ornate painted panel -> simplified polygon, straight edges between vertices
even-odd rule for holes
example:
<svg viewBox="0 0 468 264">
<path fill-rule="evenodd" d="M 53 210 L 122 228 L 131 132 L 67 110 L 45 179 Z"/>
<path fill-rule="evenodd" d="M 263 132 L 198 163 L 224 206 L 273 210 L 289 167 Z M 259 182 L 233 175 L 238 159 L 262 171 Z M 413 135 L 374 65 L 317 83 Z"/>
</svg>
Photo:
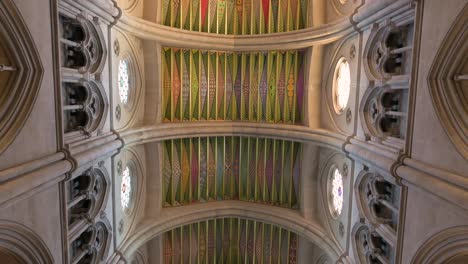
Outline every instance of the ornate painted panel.
<svg viewBox="0 0 468 264">
<path fill-rule="evenodd" d="M 302 120 L 304 93 L 304 52 L 296 50 L 286 51 L 258 52 L 223 52 L 195 50 L 172 48 L 163 48 L 162 60 L 162 80 L 163 98 L 162 121 L 167 122 L 214 120 L 248 121 L 295 124 L 300 124 Z"/>
<path fill-rule="evenodd" d="M 162 5 L 162 24 L 168 26 L 187 30 L 220 34 L 248 35 L 283 32 L 302 29 L 307 26 L 307 0 L 195 0 L 191 1 L 187 0 L 163 0 Z"/>
<path fill-rule="evenodd" d="M 298 197 L 299 193 L 300 157 L 301 143 L 281 140 L 251 137 L 223 136 L 221 137 L 194 138 L 167 140 L 163 142 L 163 206 L 168 207 L 201 202 L 224 200 L 239 200 L 255 202 L 297 209 L 299 205 Z"/>
<path fill-rule="evenodd" d="M 256 221 L 237 218 L 224 218 L 220 219 L 215 219 L 187 225 L 174 229 L 163 234 L 164 264 L 178 263 L 288 263 L 292 264 L 297 262 L 298 235 L 294 233 L 277 226 Z"/>
</svg>

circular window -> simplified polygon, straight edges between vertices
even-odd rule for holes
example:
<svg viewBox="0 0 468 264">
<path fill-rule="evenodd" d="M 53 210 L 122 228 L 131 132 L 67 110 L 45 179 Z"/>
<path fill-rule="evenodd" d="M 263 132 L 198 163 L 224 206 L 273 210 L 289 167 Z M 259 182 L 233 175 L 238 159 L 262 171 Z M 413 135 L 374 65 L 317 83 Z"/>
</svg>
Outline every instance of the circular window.
<svg viewBox="0 0 468 264">
<path fill-rule="evenodd" d="M 132 190 L 131 172 L 128 166 L 122 171 L 121 193 L 121 205 L 124 212 L 127 212 L 130 206 L 130 201 Z"/>
<path fill-rule="evenodd" d="M 335 112 L 339 114 L 343 112 L 346 107 L 347 106 L 350 94 L 350 87 L 351 83 L 350 74 L 350 70 L 349 65 L 345 58 L 341 58 L 338 62 L 335 69 L 333 80 L 333 101 Z"/>
<path fill-rule="evenodd" d="M 341 214 L 343 205 L 344 198 L 343 189 L 343 177 L 339 170 L 335 167 L 331 170 L 331 172 L 329 178 L 329 187 L 328 185 L 329 193 L 329 201 L 330 209 L 332 216 L 336 218 L 337 217 Z"/>
<path fill-rule="evenodd" d="M 128 60 L 120 60 L 119 64 L 118 75 L 118 84 L 120 100 L 121 103 L 125 104 L 128 102 L 129 94 L 129 84 L 130 86 L 129 74 L 130 70 L 129 69 L 129 64 Z"/>
</svg>

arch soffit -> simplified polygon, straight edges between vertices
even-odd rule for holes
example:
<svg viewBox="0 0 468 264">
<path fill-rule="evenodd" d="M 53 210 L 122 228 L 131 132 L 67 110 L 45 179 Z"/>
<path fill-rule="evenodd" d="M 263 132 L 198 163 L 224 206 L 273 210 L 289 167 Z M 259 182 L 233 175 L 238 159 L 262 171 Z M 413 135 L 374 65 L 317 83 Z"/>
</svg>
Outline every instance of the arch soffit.
<svg viewBox="0 0 468 264">
<path fill-rule="evenodd" d="M 316 45 L 328 44 L 342 38 L 355 31 L 350 22 L 349 18 L 345 17 L 326 25 L 287 32 L 256 35 L 228 35 L 199 32 L 174 28 L 154 23 L 140 18 L 124 15 L 115 26 L 129 32 L 142 39 L 155 40 L 165 45 L 184 48 L 210 49 L 232 51 L 245 51 L 297 49 L 307 48 Z"/>
<path fill-rule="evenodd" d="M 458 227 L 453 227 L 443 230 L 429 238 L 428 240 L 421 245 L 411 261 L 411 263 L 444 263 L 448 260 L 459 255 L 468 253 L 468 226 L 456 226 Z"/>
<path fill-rule="evenodd" d="M 345 136 L 331 131 L 319 129 L 311 129 L 307 127 L 290 125 L 267 124 L 240 122 L 223 122 L 219 123 L 209 122 L 187 122 L 183 123 L 170 123 L 136 129 L 123 132 L 121 134 L 126 146 L 136 145 L 165 140 L 172 139 L 196 137 L 219 136 L 252 136 L 282 139 L 303 142 L 311 142 L 315 144 L 336 150 L 341 150 L 346 138 Z"/>
<path fill-rule="evenodd" d="M 42 239 L 30 229 L 20 224 L 5 220 L 0 220 L 0 247 L 5 248 L 10 251 L 15 255 L 28 263 L 48 264 L 54 262 L 51 253 Z"/>
<path fill-rule="evenodd" d="M 155 237 L 175 228 L 189 224 L 216 218 L 235 217 L 246 219 L 259 221 L 276 225 L 297 233 L 317 245 L 331 257 L 336 260 L 343 252 L 322 228 L 318 224 L 314 224 L 309 221 L 304 220 L 300 213 L 282 208 L 276 208 L 271 206 L 238 201 L 220 201 L 209 203 L 201 204 L 164 209 L 163 213 L 156 219 L 146 219 L 130 238 L 122 244 L 119 251 L 123 253 L 127 257 L 132 255 L 137 250 L 148 241 Z"/>
<path fill-rule="evenodd" d="M 3 26 L 0 29 L 0 41 L 5 50 L 5 54 L 12 65 L 14 69 L 8 79 L 8 92 L 2 100 L 4 95 L 0 94 L 0 153 L 2 153 L 13 141 L 23 126 L 32 110 L 39 91 L 44 71 L 38 51 L 21 15 L 12 0 L 0 1 L 0 22 Z"/>
</svg>

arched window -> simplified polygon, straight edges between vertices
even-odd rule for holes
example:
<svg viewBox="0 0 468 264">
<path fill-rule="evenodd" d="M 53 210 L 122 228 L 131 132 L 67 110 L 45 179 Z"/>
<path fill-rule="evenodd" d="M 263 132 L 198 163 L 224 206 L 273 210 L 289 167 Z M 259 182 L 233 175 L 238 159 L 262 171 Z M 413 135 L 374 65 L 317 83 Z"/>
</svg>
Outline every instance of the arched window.
<svg viewBox="0 0 468 264">
<path fill-rule="evenodd" d="M 118 84 L 120 100 L 121 103 L 125 104 L 128 102 L 129 96 L 129 87 L 130 83 L 129 74 L 130 73 L 129 64 L 128 60 L 120 60 L 119 64 L 118 75 Z"/>
<path fill-rule="evenodd" d="M 350 74 L 350 70 L 349 65 L 345 58 L 341 58 L 338 62 L 335 68 L 333 83 L 333 101 L 335 112 L 339 114 L 343 112 L 346 107 L 347 106 L 350 94 L 350 87 L 351 83 Z"/>
<path fill-rule="evenodd" d="M 329 191 L 329 205 L 332 216 L 336 218 L 337 217 L 341 214 L 343 205 L 344 198 L 343 189 L 343 177 L 339 170 L 336 167 L 331 170 L 329 177 L 328 189 Z"/>
<path fill-rule="evenodd" d="M 132 190 L 131 171 L 129 167 L 125 167 L 125 168 L 122 173 L 121 192 L 121 205 L 124 212 L 128 210 L 130 206 L 130 202 Z"/>
</svg>

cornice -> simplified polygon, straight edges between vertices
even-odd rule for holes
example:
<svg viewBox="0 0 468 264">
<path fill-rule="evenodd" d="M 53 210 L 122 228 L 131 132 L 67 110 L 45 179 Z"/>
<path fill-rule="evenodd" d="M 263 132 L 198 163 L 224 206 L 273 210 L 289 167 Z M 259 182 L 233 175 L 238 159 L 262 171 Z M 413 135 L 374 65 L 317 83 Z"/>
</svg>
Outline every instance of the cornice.
<svg viewBox="0 0 468 264">
<path fill-rule="evenodd" d="M 213 136 L 253 136 L 273 138 L 303 142 L 308 142 L 323 146 L 340 150 L 346 140 L 346 136 L 330 131 L 322 129 L 313 129 L 305 126 L 261 123 L 247 122 L 191 122 L 169 123 L 162 123 L 157 125 L 131 129 L 120 133 L 125 146 L 142 144 L 170 139 Z"/>
<path fill-rule="evenodd" d="M 191 31 L 174 28 L 158 24 L 139 18 L 123 15 L 116 25 L 117 27 L 134 35 L 142 39 L 158 41 L 161 45 L 175 47 L 230 51 L 262 51 L 277 50 L 304 49 L 316 45 L 321 45 L 333 42 L 353 32 L 354 30 L 348 18 L 343 18 L 332 23 L 317 27 L 312 27 L 300 30 L 278 33 L 251 35 L 225 35 Z"/>
<path fill-rule="evenodd" d="M 290 209 L 239 201 L 218 201 L 192 205 L 169 208 L 163 209 L 157 218 L 147 218 L 139 224 L 139 227 L 131 237 L 130 237 L 117 249 L 126 256 L 130 256 L 141 246 L 151 239 L 177 227 L 189 224 L 216 218 L 235 217 L 270 223 L 300 234 L 319 247 L 327 253 L 331 258 L 336 260 L 342 253 L 323 228 L 316 223 L 307 220 L 297 211 Z"/>
</svg>

